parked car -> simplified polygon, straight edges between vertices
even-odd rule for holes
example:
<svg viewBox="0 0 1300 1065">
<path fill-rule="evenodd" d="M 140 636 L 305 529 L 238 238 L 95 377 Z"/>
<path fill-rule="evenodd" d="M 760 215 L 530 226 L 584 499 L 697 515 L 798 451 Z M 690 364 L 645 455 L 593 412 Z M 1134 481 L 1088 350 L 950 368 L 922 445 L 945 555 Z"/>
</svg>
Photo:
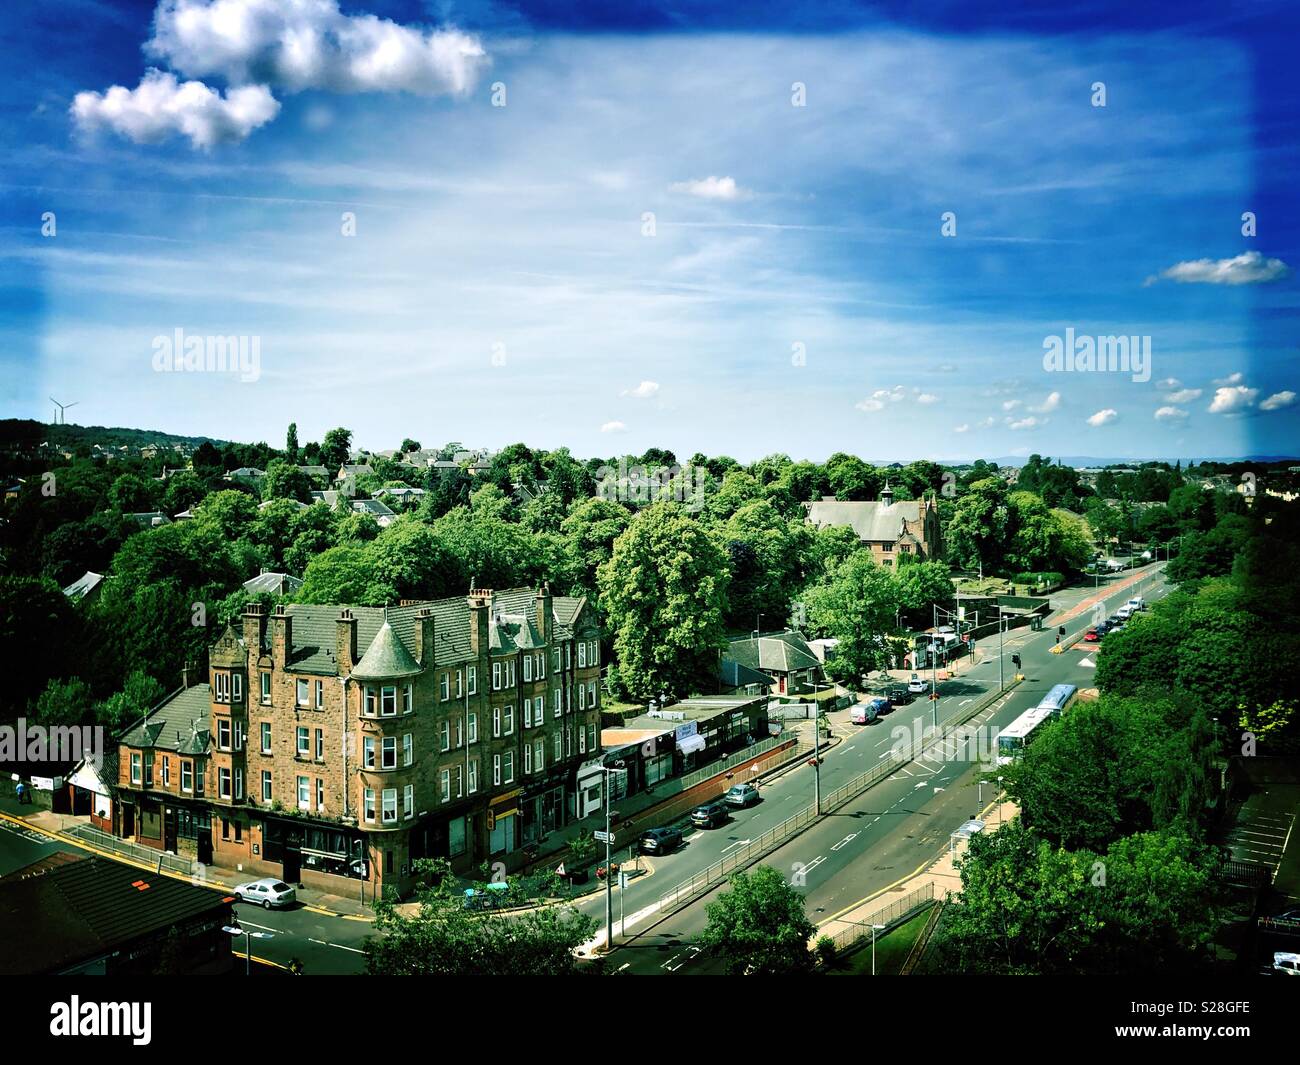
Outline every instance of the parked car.
<svg viewBox="0 0 1300 1065">
<path fill-rule="evenodd" d="M 891 706 L 899 706 L 906 705 L 913 701 L 913 695 L 905 685 L 896 685 L 887 689 L 886 696 Z"/>
<path fill-rule="evenodd" d="M 505 904 L 509 885 L 504 882 L 491 882 L 484 885 L 483 889 L 465 888 L 463 896 L 463 908 L 474 911 L 487 911 L 497 909 Z"/>
<path fill-rule="evenodd" d="M 1275 974 L 1300 976 L 1300 953 L 1288 952 L 1274 952 L 1272 969 Z"/>
<path fill-rule="evenodd" d="M 729 817 L 728 806 L 719 800 L 701 805 L 692 810 L 690 817 L 692 822 L 696 827 L 705 828 L 717 827 L 725 823 Z"/>
<path fill-rule="evenodd" d="M 1104 630 L 1100 632 L 1098 627 L 1091 627 L 1086 632 L 1083 639 L 1087 642 L 1098 642 L 1101 640 Z"/>
<path fill-rule="evenodd" d="M 761 801 L 758 788 L 752 784 L 739 784 L 730 787 L 723 797 L 723 801 L 729 805 L 744 808 Z"/>
<path fill-rule="evenodd" d="M 233 890 L 238 901 L 259 904 L 267 909 L 291 906 L 296 900 L 296 892 L 294 888 L 274 878 L 265 878 L 238 885 Z"/>
<path fill-rule="evenodd" d="M 663 854 L 675 849 L 683 843 L 684 839 L 682 832 L 677 828 L 663 827 L 648 830 L 642 833 L 638 841 L 638 848 L 641 853 L 648 854 Z"/>
<path fill-rule="evenodd" d="M 1128 600 L 1126 606 L 1134 612 L 1142 611 L 1146 609 L 1147 605 L 1144 597 L 1138 596 Z"/>
<path fill-rule="evenodd" d="M 1128 620 L 1135 611 L 1135 609 L 1131 604 L 1127 604 L 1120 607 L 1116 612 L 1116 617 L 1122 620 Z"/>
<path fill-rule="evenodd" d="M 907 686 L 909 692 L 915 694 L 921 694 L 927 691 L 927 683 L 916 673 L 912 673 Z"/>
</svg>

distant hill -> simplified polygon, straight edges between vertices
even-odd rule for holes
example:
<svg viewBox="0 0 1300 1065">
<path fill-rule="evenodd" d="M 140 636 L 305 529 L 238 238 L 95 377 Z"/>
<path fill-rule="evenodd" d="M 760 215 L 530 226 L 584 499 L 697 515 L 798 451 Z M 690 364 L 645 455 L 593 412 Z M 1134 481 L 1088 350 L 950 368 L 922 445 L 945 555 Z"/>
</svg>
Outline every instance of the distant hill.
<svg viewBox="0 0 1300 1065">
<path fill-rule="evenodd" d="M 204 442 L 209 442 L 220 448 L 229 441 L 201 436 L 183 436 L 155 430 L 120 427 L 85 426 L 74 424 L 50 424 L 27 419 L 2 419 L 0 423 L 0 446 L 34 446 L 43 442 L 70 447 L 97 443 L 107 447 L 183 444 L 195 449 Z"/>
</svg>

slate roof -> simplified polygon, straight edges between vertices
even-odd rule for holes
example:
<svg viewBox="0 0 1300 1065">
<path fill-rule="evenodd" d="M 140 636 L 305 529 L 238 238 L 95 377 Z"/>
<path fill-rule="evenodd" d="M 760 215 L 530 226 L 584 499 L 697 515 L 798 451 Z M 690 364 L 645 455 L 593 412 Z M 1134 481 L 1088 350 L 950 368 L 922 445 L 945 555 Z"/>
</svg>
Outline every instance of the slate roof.
<svg viewBox="0 0 1300 1065">
<path fill-rule="evenodd" d="M 376 680 L 393 679 L 417 675 L 421 672 L 421 666 L 397 637 L 389 623 L 385 621 L 361 659 L 352 670 L 352 677 L 362 680 Z"/>
<path fill-rule="evenodd" d="M 79 601 L 96 589 L 104 579 L 104 575 L 88 571 L 70 585 L 62 589 L 64 594 L 74 601 Z"/>
<path fill-rule="evenodd" d="M 720 660 L 719 671 L 719 677 L 725 687 L 740 688 L 755 685 L 771 688 L 776 682 L 771 677 L 749 666 L 743 665 L 731 658 L 724 655 Z"/>
<path fill-rule="evenodd" d="M 750 669 L 780 673 L 787 673 L 821 666 L 820 660 L 815 656 L 802 636 L 792 631 L 778 634 L 732 641 L 726 654 L 735 662 Z"/>
<path fill-rule="evenodd" d="M 895 543 L 904 531 L 904 521 L 917 522 L 922 518 L 922 502 L 915 500 L 894 502 L 887 506 L 881 501 L 854 501 L 822 500 L 805 504 L 809 522 L 819 527 L 836 526 L 850 526 L 862 541 Z"/>
<path fill-rule="evenodd" d="M 21 869 L 0 879 L 0 924 L 7 932 L 0 940 L 0 971 L 12 974 L 56 973 L 114 952 L 145 937 L 164 934 L 173 926 L 208 914 L 225 921 L 232 905 L 224 895 L 175 879 L 95 856 L 72 860 L 41 861 L 36 868 Z"/>
<path fill-rule="evenodd" d="M 206 682 L 180 690 L 163 701 L 141 721 L 127 728 L 119 738 L 119 743 L 136 748 L 149 748 L 193 755 L 207 753 L 210 741 L 210 688 Z"/>
<path fill-rule="evenodd" d="M 286 573 L 264 572 L 242 584 L 243 589 L 251 593 L 289 594 L 298 591 L 303 585 L 304 581 L 297 577 Z"/>
<path fill-rule="evenodd" d="M 464 596 L 442 600 L 414 602 L 392 607 L 348 606 L 357 621 L 357 648 L 362 660 L 387 620 L 393 634 L 413 659 L 417 645 L 416 618 L 421 609 L 429 609 L 434 617 L 436 666 L 470 661 L 470 612 Z M 338 676 L 336 653 L 337 621 L 343 605 L 294 604 L 286 604 L 285 610 L 292 618 L 292 647 L 289 657 L 289 668 L 296 672 Z M 536 590 L 525 588 L 494 592 L 489 628 L 489 647 L 495 654 L 542 645 L 535 625 Z M 553 596 L 551 605 L 557 639 L 572 639 L 574 625 L 585 597 Z M 268 624 L 267 641 L 272 629 Z"/>
</svg>

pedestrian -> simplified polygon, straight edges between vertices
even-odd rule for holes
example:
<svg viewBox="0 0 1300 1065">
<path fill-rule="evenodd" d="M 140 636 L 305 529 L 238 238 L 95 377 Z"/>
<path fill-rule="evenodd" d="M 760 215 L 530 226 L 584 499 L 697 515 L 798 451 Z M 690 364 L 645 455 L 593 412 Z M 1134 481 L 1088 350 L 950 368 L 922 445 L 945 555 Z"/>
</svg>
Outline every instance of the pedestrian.
<svg viewBox="0 0 1300 1065">
<path fill-rule="evenodd" d="M 24 783 L 19 781 L 16 786 L 16 794 L 17 800 L 20 805 L 24 804 L 27 800 L 26 787 Z"/>
</svg>

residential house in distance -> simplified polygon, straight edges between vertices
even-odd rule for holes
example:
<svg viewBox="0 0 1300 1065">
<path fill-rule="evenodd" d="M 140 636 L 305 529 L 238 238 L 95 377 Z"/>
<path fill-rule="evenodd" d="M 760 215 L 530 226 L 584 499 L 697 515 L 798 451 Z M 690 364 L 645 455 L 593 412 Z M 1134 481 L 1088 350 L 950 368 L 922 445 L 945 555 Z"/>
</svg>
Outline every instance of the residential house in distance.
<svg viewBox="0 0 1300 1065">
<path fill-rule="evenodd" d="M 105 579 L 103 575 L 88 570 L 79 578 L 68 586 L 62 589 L 64 594 L 74 603 L 89 602 L 96 598 Z"/>
<path fill-rule="evenodd" d="M 171 524 L 171 519 L 160 511 L 127 514 L 123 516 L 133 521 L 142 529 L 146 529 L 163 525 Z"/>
<path fill-rule="evenodd" d="M 342 465 L 334 478 L 334 484 L 341 484 L 360 476 L 374 476 L 373 466 L 363 463 L 357 464 L 351 463 Z"/>
<path fill-rule="evenodd" d="M 251 467 L 241 467 L 224 475 L 223 479 L 229 482 L 240 482 L 253 485 L 257 485 L 265 478 L 266 474 L 263 470 Z"/>
<path fill-rule="evenodd" d="M 267 593 L 277 595 L 286 595 L 295 593 L 302 587 L 304 582 L 301 578 L 285 573 L 263 571 L 258 576 L 242 583 L 242 588 L 252 594 Z"/>
<path fill-rule="evenodd" d="M 876 501 L 841 501 L 830 498 L 804 504 L 809 522 L 818 527 L 836 526 L 853 528 L 862 543 L 870 547 L 875 561 L 882 566 L 893 566 L 898 557 L 909 554 L 919 561 L 937 559 L 942 550 L 939 518 L 933 497 L 928 495 L 924 500 L 895 501 L 892 491 L 887 483 Z"/>
<path fill-rule="evenodd" d="M 465 874 L 599 808 L 603 794 L 601 774 L 583 775 L 582 766 L 599 761 L 599 632 L 592 609 L 583 598 L 554 597 L 545 589 L 472 590 L 467 597 L 382 608 L 291 604 L 266 614 L 256 602 L 211 647 L 209 681 L 181 689 L 120 738 L 116 833 L 157 849 L 178 851 L 223 866 L 353 896 L 394 888 L 403 895 L 414 887 L 413 862 L 424 857 L 444 857 Z"/>
<path fill-rule="evenodd" d="M 799 632 L 787 631 L 731 641 L 723 657 L 724 673 L 728 662 L 745 670 L 758 673 L 769 681 L 769 688 L 773 694 L 790 695 L 816 690 L 824 679 L 822 662 Z"/>
<path fill-rule="evenodd" d="M 329 479 L 329 472 L 326 466 L 320 465 L 299 465 L 297 469 L 311 479 L 313 484 L 322 485 L 326 483 Z"/>
</svg>

